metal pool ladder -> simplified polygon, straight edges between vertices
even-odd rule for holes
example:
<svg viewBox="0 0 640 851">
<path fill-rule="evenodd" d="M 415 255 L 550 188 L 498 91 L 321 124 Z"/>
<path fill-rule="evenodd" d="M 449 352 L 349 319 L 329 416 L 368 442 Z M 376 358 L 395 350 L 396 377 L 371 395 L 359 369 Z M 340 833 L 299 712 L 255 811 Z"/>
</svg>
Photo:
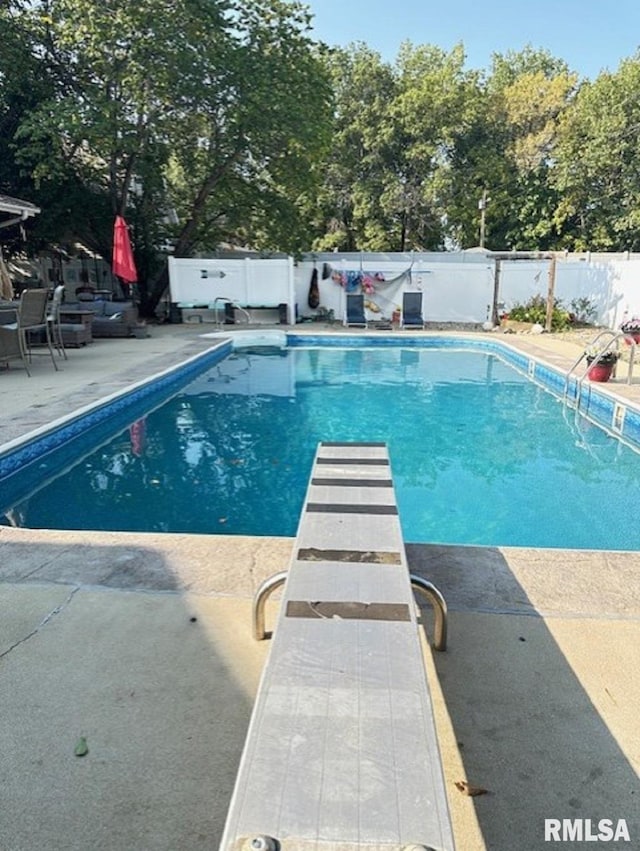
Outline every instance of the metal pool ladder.
<svg viewBox="0 0 640 851">
<path fill-rule="evenodd" d="M 620 340 L 625 340 L 630 346 L 630 354 L 627 378 L 627 385 L 632 384 L 633 368 L 635 359 L 636 343 L 632 336 L 621 331 L 606 329 L 599 333 L 587 346 L 585 350 L 569 369 L 566 376 L 563 397 L 563 402 L 567 404 L 574 403 L 576 408 L 579 408 L 582 394 L 582 387 L 587 371 L 580 376 L 575 378 L 575 393 L 573 400 L 569 398 L 572 372 L 586 359 L 586 349 L 595 346 L 603 338 L 609 337 L 608 341 L 594 360 L 591 366 L 596 366 L 606 354 L 614 350 L 613 348 L 618 349 Z"/>
<path fill-rule="evenodd" d="M 228 304 L 240 311 L 245 315 L 247 324 L 250 324 L 251 318 L 247 310 L 236 301 L 227 297 L 216 297 L 213 303 L 213 307 L 215 318 L 215 322 L 216 326 L 221 328 L 224 322 L 219 319 L 220 311 L 220 304 Z"/>
</svg>

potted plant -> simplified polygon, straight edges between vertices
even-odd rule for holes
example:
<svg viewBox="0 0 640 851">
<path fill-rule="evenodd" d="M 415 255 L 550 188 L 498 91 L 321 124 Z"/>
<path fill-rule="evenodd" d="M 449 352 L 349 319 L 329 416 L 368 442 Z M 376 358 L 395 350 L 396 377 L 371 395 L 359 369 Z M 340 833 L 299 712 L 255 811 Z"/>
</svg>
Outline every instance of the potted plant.
<svg viewBox="0 0 640 851">
<path fill-rule="evenodd" d="M 619 355 L 618 350 L 605 348 L 590 347 L 586 349 L 585 353 L 588 366 L 587 375 L 590 381 L 603 382 L 608 381 L 614 371 Z"/>
<path fill-rule="evenodd" d="M 633 317 L 622 322 L 620 329 L 625 335 L 625 343 L 629 346 L 631 339 L 636 343 L 640 343 L 640 318 L 636 317 Z"/>
</svg>

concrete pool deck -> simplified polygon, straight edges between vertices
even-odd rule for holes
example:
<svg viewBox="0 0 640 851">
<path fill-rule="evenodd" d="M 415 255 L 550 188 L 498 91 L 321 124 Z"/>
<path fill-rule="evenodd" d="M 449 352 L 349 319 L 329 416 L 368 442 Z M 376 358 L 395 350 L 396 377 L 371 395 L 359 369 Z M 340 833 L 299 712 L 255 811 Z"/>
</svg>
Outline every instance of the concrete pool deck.
<svg viewBox="0 0 640 851">
<path fill-rule="evenodd" d="M 2 851 L 116 849 L 131 851 L 217 848 L 268 643 L 251 638 L 251 597 L 264 578 L 287 567 L 292 539 L 49 531 L 0 527 L 0 847 Z M 407 544 L 411 570 L 437 583 L 450 608 L 449 648 L 444 655 L 425 651 L 457 845 L 460 851 L 531 851 L 544 847 L 544 819 L 593 819 L 625 819 L 632 841 L 607 845 L 623 849 L 640 845 L 640 553 L 431 546 Z M 0 442 L 5 442 L 211 346 L 204 326 L 161 326 L 146 340 L 98 340 L 85 349 L 70 351 L 58 374 L 44 358 L 36 358 L 31 380 L 18 365 L 1 374 Z M 553 336 L 508 335 L 504 340 L 566 369 L 577 359 L 583 345 Z M 625 398 L 640 398 L 640 383 L 627 387 L 621 378 L 610 388 Z M 454 783 L 464 780 L 489 792 L 473 798 L 460 792 Z M 82 736 L 89 752 L 80 758 L 73 753 Z M 267 606 L 269 624 L 278 604 L 276 598 Z M 431 635 L 431 613 L 424 609 L 427 634 Z M 627 511 L 629 495 L 621 494 L 620 508 Z"/>
</svg>

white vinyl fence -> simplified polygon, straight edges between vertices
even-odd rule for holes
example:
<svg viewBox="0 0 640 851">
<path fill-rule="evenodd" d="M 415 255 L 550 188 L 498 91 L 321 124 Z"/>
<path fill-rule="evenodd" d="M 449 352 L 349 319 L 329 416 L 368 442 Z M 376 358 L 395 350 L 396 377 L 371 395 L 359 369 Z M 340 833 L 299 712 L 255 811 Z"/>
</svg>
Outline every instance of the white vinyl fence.
<svg viewBox="0 0 640 851">
<path fill-rule="evenodd" d="M 337 321 L 344 319 L 346 291 L 359 291 L 365 284 L 365 300 L 369 319 L 389 318 L 402 301 L 403 291 L 422 291 L 424 319 L 429 323 L 482 324 L 492 317 L 494 301 L 505 311 L 538 295 L 547 296 L 551 260 L 547 257 L 499 254 L 474 251 L 410 254 L 367 254 L 341 253 L 307 254 L 295 266 L 291 258 L 265 259 L 190 259 L 169 258 L 171 302 L 186 307 L 212 307 L 216 299 L 229 299 L 244 307 L 275 307 L 286 303 L 289 322 L 331 312 Z M 591 318 L 597 324 L 613 328 L 618 326 L 625 316 L 640 315 L 640 255 L 569 254 L 556 256 L 554 294 L 569 311 L 580 299 L 593 310 Z M 319 297 L 319 307 L 309 306 L 309 292 L 315 268 Z"/>
<path fill-rule="evenodd" d="M 245 309 L 277 310 L 280 304 L 286 305 L 288 322 L 292 324 L 295 320 L 293 258 L 260 259 L 252 258 L 233 259 L 179 258 L 169 257 L 170 301 L 183 309 L 202 309 L 206 311 L 223 310 L 225 302 L 231 302 Z"/>
<path fill-rule="evenodd" d="M 381 271 L 385 279 L 392 279 L 407 270 L 411 270 L 393 290 L 381 284 L 368 300 L 377 304 L 383 316 L 390 317 L 394 307 L 402 303 L 402 290 L 419 290 L 423 292 L 424 318 L 429 323 L 483 323 L 491 318 L 494 300 L 507 311 L 516 304 L 523 304 L 536 295 L 547 297 L 551 259 L 518 259 L 502 255 L 497 259 L 488 252 L 469 252 L 436 253 L 391 255 L 318 254 L 313 260 L 308 254 L 296 268 L 295 296 L 299 315 L 313 314 L 307 303 L 311 272 L 315 265 L 319 272 L 320 304 L 341 320 L 344 314 L 344 289 L 330 278 L 323 280 L 322 269 L 325 264 L 338 271 L 347 270 L 371 274 Z M 609 327 L 617 327 L 626 315 L 640 315 L 640 255 L 556 255 L 554 293 L 566 309 L 573 310 L 572 304 L 584 299 L 593 309 L 592 322 Z"/>
</svg>

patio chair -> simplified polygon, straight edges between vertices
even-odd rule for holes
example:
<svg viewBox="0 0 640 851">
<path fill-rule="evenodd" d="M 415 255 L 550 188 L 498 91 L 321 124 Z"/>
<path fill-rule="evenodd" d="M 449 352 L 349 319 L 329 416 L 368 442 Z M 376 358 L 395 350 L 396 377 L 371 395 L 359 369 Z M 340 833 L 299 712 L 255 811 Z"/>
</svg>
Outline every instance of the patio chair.
<svg viewBox="0 0 640 851">
<path fill-rule="evenodd" d="M 65 360 L 68 359 L 64 345 L 63 335 L 63 331 L 60 318 L 61 307 L 64 296 L 65 289 L 64 285 L 59 285 L 55 287 L 52 300 L 49 305 L 47 316 L 47 323 L 49 324 L 50 338 L 59 355 L 63 356 Z"/>
<path fill-rule="evenodd" d="M 364 295 L 360 293 L 346 293 L 346 314 L 344 324 L 346 326 L 362 327 L 367 328 L 367 320 L 365 315 L 364 300 Z"/>
<path fill-rule="evenodd" d="M 401 328 L 424 328 L 424 319 L 422 313 L 422 292 L 403 292 L 402 320 Z"/>
<path fill-rule="evenodd" d="M 10 360 L 18 359 L 22 359 L 22 353 L 18 336 L 15 331 L 8 329 L 6 325 L 0 324 L 0 364 L 8 366 Z"/>
<path fill-rule="evenodd" d="M 44 333 L 46 345 L 55 370 L 58 370 L 51 342 L 50 326 L 47 316 L 49 291 L 43 288 L 23 290 L 20 301 L 15 311 L 16 321 L 1 326 L 5 338 L 4 343 L 8 350 L 13 352 L 12 358 L 19 356 L 23 362 L 28 376 L 30 376 L 29 365 L 32 358 L 32 352 L 29 335 L 37 333 Z"/>
</svg>

